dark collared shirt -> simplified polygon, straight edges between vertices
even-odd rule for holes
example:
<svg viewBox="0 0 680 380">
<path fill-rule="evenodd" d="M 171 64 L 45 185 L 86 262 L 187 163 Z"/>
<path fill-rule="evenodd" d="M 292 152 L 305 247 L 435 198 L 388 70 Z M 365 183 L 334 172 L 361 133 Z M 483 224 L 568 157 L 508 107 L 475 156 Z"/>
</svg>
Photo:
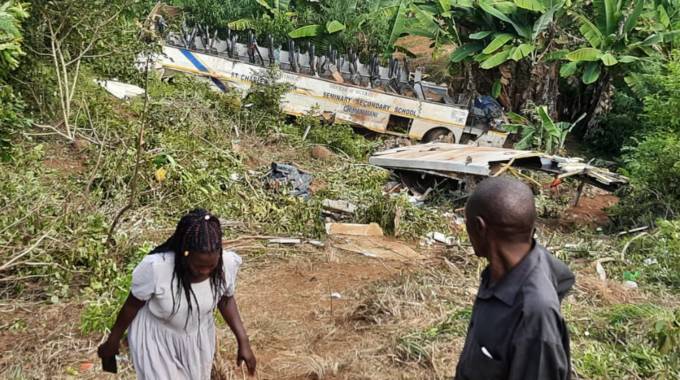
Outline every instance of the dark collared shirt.
<svg viewBox="0 0 680 380">
<path fill-rule="evenodd" d="M 490 286 L 490 268 L 485 268 L 474 305 L 465 345 L 460 357 L 455 376 L 455 380 L 492 380 L 497 379 L 520 380 L 570 380 L 570 360 L 569 339 L 566 325 L 560 313 L 560 301 L 574 283 L 574 277 L 565 264 L 555 258 L 541 246 L 534 242 L 534 247 L 524 259 L 495 285 Z"/>
</svg>

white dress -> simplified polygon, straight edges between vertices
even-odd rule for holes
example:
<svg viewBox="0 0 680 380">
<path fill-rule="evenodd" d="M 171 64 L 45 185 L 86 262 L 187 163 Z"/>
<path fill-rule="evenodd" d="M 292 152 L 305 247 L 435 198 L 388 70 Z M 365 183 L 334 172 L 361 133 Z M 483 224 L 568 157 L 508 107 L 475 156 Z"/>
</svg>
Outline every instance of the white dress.
<svg viewBox="0 0 680 380">
<path fill-rule="evenodd" d="M 195 380 L 210 379 L 212 365 L 216 343 L 215 326 L 213 312 L 216 306 L 209 279 L 191 285 L 197 300 L 192 299 L 192 313 L 188 314 L 188 307 L 184 290 L 177 294 L 176 281 L 173 277 L 174 261 L 174 252 L 148 254 L 133 271 L 131 292 L 134 297 L 148 302 L 139 310 L 129 329 L 128 338 L 131 356 L 138 378 L 145 380 Z M 234 296 L 236 276 L 242 261 L 234 252 L 226 251 L 223 255 L 226 288 L 218 290 L 222 295 Z M 173 294 L 175 299 L 175 313 L 173 316 Z"/>
</svg>

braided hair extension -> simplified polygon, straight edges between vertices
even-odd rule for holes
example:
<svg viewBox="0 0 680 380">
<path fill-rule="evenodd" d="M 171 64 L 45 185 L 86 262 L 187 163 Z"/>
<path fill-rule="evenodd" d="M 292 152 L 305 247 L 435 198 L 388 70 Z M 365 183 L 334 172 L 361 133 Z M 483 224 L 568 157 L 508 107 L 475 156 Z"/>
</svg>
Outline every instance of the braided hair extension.
<svg viewBox="0 0 680 380">
<path fill-rule="evenodd" d="M 216 305 L 221 297 L 222 290 L 226 288 L 226 282 L 223 268 L 222 233 L 219 219 L 203 209 L 194 209 L 180 219 L 173 235 L 166 241 L 152 250 L 149 254 L 154 254 L 172 251 L 175 257 L 172 281 L 176 280 L 176 294 L 172 292 L 173 302 L 173 311 L 171 315 L 175 315 L 179 309 L 179 303 L 175 301 L 183 292 L 188 303 L 188 311 L 185 329 L 188 323 L 189 317 L 193 309 L 192 298 L 197 307 L 200 319 L 200 307 L 192 288 L 187 256 L 183 252 L 188 251 L 194 254 L 200 254 L 208 252 L 219 252 L 219 259 L 217 268 L 210 274 L 210 283 L 214 298 L 214 305 Z"/>
</svg>

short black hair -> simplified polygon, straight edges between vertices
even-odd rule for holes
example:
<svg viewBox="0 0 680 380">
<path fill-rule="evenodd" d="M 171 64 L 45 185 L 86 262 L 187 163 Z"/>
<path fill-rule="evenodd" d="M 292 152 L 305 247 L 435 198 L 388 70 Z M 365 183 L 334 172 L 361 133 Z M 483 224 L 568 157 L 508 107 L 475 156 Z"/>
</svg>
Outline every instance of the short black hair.
<svg viewBox="0 0 680 380">
<path fill-rule="evenodd" d="M 465 211 L 466 217 L 472 219 L 480 216 L 490 228 L 506 234 L 508 239 L 525 238 L 527 233 L 530 237 L 533 232 L 536 216 L 536 212 L 533 192 L 529 186 L 522 182 L 510 177 L 492 177 L 484 180 L 479 183 L 467 201 Z"/>
</svg>

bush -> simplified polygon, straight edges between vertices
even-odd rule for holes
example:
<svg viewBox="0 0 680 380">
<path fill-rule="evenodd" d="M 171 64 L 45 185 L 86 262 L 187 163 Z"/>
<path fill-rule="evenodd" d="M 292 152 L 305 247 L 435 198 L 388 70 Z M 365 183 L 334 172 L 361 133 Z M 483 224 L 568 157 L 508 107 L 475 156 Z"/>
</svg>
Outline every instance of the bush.
<svg viewBox="0 0 680 380">
<path fill-rule="evenodd" d="M 630 186 L 623 190 L 621 202 L 612 210 L 613 215 L 619 223 L 632 224 L 651 224 L 658 216 L 666 219 L 679 217 L 680 208 L 680 137 L 674 133 L 656 133 L 648 136 L 636 148 L 627 148 L 624 157 L 624 163 L 623 174 L 630 178 Z"/>
<path fill-rule="evenodd" d="M 648 80 L 656 85 L 658 90 L 646 95 L 643 100 L 644 106 L 643 120 L 648 130 L 665 131 L 680 133 L 680 114 L 678 111 L 680 108 L 680 50 L 676 50 L 671 61 L 664 65 L 663 69 L 660 73 L 648 76 Z"/>
<path fill-rule="evenodd" d="M 11 138 L 13 134 L 30 125 L 30 120 L 24 114 L 25 103 L 14 94 L 12 87 L 4 85 L 0 81 L 0 160 L 5 161 L 11 159 Z"/>
<path fill-rule="evenodd" d="M 666 286 L 672 289 L 680 290 L 680 220 L 657 220 L 658 231 L 632 242 L 626 258 L 629 264 L 623 269 L 639 273 L 638 281 L 644 284 L 657 284 Z"/>
</svg>

